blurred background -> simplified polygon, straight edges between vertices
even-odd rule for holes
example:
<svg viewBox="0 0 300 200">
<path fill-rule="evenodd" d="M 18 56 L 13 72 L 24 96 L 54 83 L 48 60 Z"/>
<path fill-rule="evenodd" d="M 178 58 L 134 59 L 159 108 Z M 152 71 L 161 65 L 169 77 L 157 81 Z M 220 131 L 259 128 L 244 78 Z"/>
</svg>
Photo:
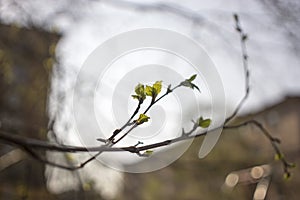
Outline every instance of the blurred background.
<svg viewBox="0 0 300 200">
<path fill-rule="evenodd" d="M 250 35 L 248 42 L 251 90 L 250 95 L 236 121 L 239 122 L 254 118 L 262 122 L 271 133 L 282 140 L 280 147 L 288 159 L 299 166 L 300 97 L 298 79 L 300 75 L 299 62 L 300 38 L 299 34 L 300 4 L 296 1 L 277 1 L 273 0 L 255 1 L 240 1 L 236 0 L 224 1 L 193 0 L 183 1 L 169 0 L 162 1 L 152 0 L 142 1 L 112 0 L 92 1 L 74 0 L 49 1 L 27 0 L 0 0 L 0 130 L 19 135 L 66 144 L 77 144 L 72 135 L 74 128 L 72 120 L 72 101 L 70 97 L 80 68 L 87 57 L 98 45 L 112 36 L 125 31 L 148 27 L 164 28 L 176 31 L 187 35 L 202 45 L 215 64 L 223 81 L 226 97 L 226 107 L 229 113 L 234 109 L 244 92 L 244 80 L 238 36 L 234 29 L 233 13 L 239 13 L 244 31 Z M 118 172 L 97 163 L 91 163 L 81 170 L 72 172 L 47 166 L 35 160 L 17 148 L 0 142 L 0 199 L 192 199 L 298 199 L 299 193 L 300 175 L 296 167 L 290 180 L 284 180 L 281 164 L 274 161 L 274 152 L 269 141 L 254 127 L 247 127 L 224 131 L 216 146 L 210 154 L 202 160 L 197 157 L 203 138 L 196 139 L 182 157 L 166 168 L 153 172 L 142 174 L 133 174 Z M 47 154 L 48 158 L 63 163 L 70 164 L 81 157 L 73 157 L 67 154 Z"/>
</svg>

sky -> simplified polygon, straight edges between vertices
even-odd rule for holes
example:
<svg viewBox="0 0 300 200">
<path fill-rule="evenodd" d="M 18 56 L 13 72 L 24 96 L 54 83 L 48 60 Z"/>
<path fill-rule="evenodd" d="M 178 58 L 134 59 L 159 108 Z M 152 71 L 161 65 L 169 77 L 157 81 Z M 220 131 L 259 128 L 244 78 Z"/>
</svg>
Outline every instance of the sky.
<svg viewBox="0 0 300 200">
<path fill-rule="evenodd" d="M 88 76 L 97 72 L 92 70 L 78 83 L 78 75 L 82 74 L 84 64 L 91 54 L 104 42 L 119 34 L 142 28 L 154 28 L 171 30 L 184 35 L 198 43 L 206 53 L 212 64 L 217 71 L 224 87 L 225 101 L 220 103 L 225 104 L 227 115 L 231 113 L 244 94 L 244 75 L 241 56 L 239 37 L 234 28 L 233 13 L 238 13 L 244 30 L 249 36 L 247 43 L 249 58 L 250 82 L 250 95 L 241 111 L 242 114 L 256 112 L 267 106 L 277 103 L 287 96 L 291 95 L 299 96 L 300 86 L 298 80 L 300 76 L 299 57 L 300 39 L 298 35 L 300 23 L 297 16 L 300 6 L 296 1 L 280 1 L 275 5 L 272 1 L 218 0 L 213 1 L 205 0 L 189 0 L 185 1 L 173 0 L 164 1 L 150 0 L 138 1 L 112 0 L 92 1 L 88 2 L 80 0 L 49 1 L 33 0 L 22 1 L 17 7 L 10 2 L 1 0 L 0 5 L 0 18 L 6 23 L 18 23 L 25 26 L 29 18 L 33 22 L 49 30 L 55 30 L 61 33 L 62 37 L 57 46 L 56 51 L 60 67 L 65 70 L 62 80 L 54 76 L 52 86 L 53 92 L 50 97 L 50 115 L 56 113 L 60 103 L 56 98 L 58 93 L 65 94 L 64 109 L 61 113 L 62 117 L 57 126 L 59 130 L 63 130 L 65 124 L 74 114 L 74 99 L 70 92 L 76 86 L 82 96 L 87 98 L 78 98 L 77 111 L 86 114 L 81 114 L 78 120 L 84 124 L 91 119 L 89 117 L 90 113 L 85 111 L 84 106 L 90 93 L 96 92 L 96 101 L 104 107 L 96 106 L 96 111 L 105 110 L 106 116 L 98 115 L 97 120 L 104 120 L 113 121 L 112 125 L 118 126 L 129 114 L 134 107 L 133 103 L 126 97 L 127 93 L 119 97 L 126 102 L 114 104 L 125 108 L 124 117 L 119 119 L 118 111 L 113 111 L 112 104 L 108 104 L 115 93 L 109 93 L 117 87 L 121 87 L 126 81 L 118 85 L 117 77 L 123 80 L 126 74 L 132 80 L 131 85 L 143 80 L 129 74 L 135 72 L 135 68 L 128 69 L 133 66 L 142 66 L 152 64 L 146 60 L 154 59 L 156 64 L 172 65 L 165 73 L 147 74 L 173 81 L 180 79 L 169 79 L 165 76 L 158 75 L 172 73 L 186 76 L 194 71 L 183 71 L 176 67 L 185 63 L 177 57 L 171 56 L 165 52 L 147 52 L 132 54 L 119 60 L 113 63 L 111 70 L 123 66 L 123 71 L 115 72 L 96 88 L 90 88 Z M 175 114 L 167 114 L 173 111 L 173 107 L 181 107 L 176 111 L 186 122 L 195 115 L 185 115 L 181 114 L 194 109 L 182 106 L 190 103 L 186 99 L 183 103 L 181 97 L 174 97 L 170 104 L 162 105 L 154 111 L 163 116 L 164 128 L 169 129 L 168 120 L 178 121 Z M 207 85 L 212 77 L 201 77 L 198 83 L 202 86 L 203 92 L 202 97 L 192 93 L 192 102 L 208 102 L 213 93 Z M 62 140 L 70 144 L 81 144 L 80 138 L 72 136 L 74 129 L 74 120 L 70 123 L 73 128 L 68 134 L 60 134 Z M 89 144 L 94 144 L 96 135 L 91 135 L 84 143 Z M 110 132 L 115 128 L 104 126 L 102 132 Z M 110 94 L 107 98 L 102 98 L 101 93 Z M 92 130 L 92 126 L 84 126 L 86 130 Z M 199 104 L 198 109 L 206 109 Z M 107 114 L 112 111 L 115 116 Z M 162 112 L 161 108 L 166 108 L 170 107 Z M 102 85 L 107 86 L 102 90 Z"/>
<path fill-rule="evenodd" d="M 124 1 L 120 0 L 104 1 L 92 1 L 88 4 L 81 0 L 71 1 L 50 1 L 46 3 L 42 1 L 28 0 L 21 4 L 23 8 L 34 22 L 46 26 L 50 29 L 57 29 L 62 32 L 63 36 L 57 48 L 57 52 L 61 65 L 76 72 L 80 69 L 83 63 L 91 52 L 104 41 L 119 33 L 140 28 L 153 27 L 170 29 L 185 34 L 200 43 L 205 49 L 215 64 L 224 83 L 227 105 L 233 108 L 243 94 L 243 78 L 238 37 L 233 27 L 234 25 L 232 13 L 239 13 L 244 30 L 249 36 L 248 46 L 250 58 L 249 62 L 251 74 L 251 93 L 244 110 L 248 112 L 256 111 L 266 105 L 280 100 L 283 96 L 298 93 L 300 85 L 296 83 L 300 73 L 298 69 L 299 63 L 295 49 L 299 48 L 299 39 L 288 36 L 298 32 L 297 19 L 286 21 L 282 14 L 284 6 L 280 10 L 259 1 L 238 1 L 234 0 L 226 1 L 188 1 L 142 1 Z M 19 22 L 24 20 L 10 3 L 2 0 L 1 17 L 6 22 Z M 138 8 L 152 3 L 158 6 L 170 3 L 170 8 L 160 11 L 154 5 L 147 10 Z M 298 4 L 290 5 L 293 1 L 288 1 L 286 5 L 297 8 Z M 197 17 L 201 19 L 199 23 L 192 21 Z"/>
</svg>

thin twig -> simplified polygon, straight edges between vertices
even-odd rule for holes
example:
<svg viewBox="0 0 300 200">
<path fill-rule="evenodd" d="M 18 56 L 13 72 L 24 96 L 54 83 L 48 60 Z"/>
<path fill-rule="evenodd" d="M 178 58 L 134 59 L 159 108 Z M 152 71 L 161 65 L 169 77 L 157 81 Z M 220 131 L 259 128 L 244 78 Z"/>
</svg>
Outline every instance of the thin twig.
<svg viewBox="0 0 300 200">
<path fill-rule="evenodd" d="M 250 82 L 249 77 L 250 75 L 248 65 L 248 56 L 246 44 L 246 41 L 248 37 L 247 34 L 245 34 L 240 24 L 238 15 L 236 14 L 234 14 L 235 23 L 236 27 L 236 31 L 239 33 L 240 37 L 241 50 L 242 54 L 243 65 L 245 76 L 245 94 L 243 98 L 240 101 L 238 105 L 232 114 L 228 117 L 226 119 L 224 124 L 228 124 L 238 113 L 240 109 L 243 105 L 247 98 L 248 98 L 250 89 Z"/>
<path fill-rule="evenodd" d="M 116 136 L 123 130 L 128 126 L 131 125 L 131 122 L 134 117 L 135 117 L 139 110 L 141 106 L 141 104 L 144 102 L 141 100 L 140 99 L 137 107 L 127 122 L 120 128 L 115 130 L 113 133 L 111 137 L 109 137 L 108 141 L 112 141 L 112 143 L 114 143 L 113 141 Z"/>
</svg>

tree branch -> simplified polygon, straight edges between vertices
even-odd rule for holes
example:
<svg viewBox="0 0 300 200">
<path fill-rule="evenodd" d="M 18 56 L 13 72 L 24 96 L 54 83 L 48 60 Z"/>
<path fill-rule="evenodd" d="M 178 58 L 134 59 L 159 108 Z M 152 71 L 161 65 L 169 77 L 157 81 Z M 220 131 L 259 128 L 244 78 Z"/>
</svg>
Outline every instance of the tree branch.
<svg viewBox="0 0 300 200">
<path fill-rule="evenodd" d="M 120 152 L 125 151 L 135 153 L 141 157 L 141 152 L 173 144 L 179 142 L 207 135 L 210 132 L 220 128 L 229 129 L 238 128 L 250 124 L 254 125 L 261 130 L 270 142 L 283 165 L 285 174 L 288 176 L 290 175 L 289 168 L 293 167 L 294 165 L 287 162 L 278 146 L 280 140 L 271 136 L 271 134 L 266 130 L 262 124 L 255 120 L 250 120 L 237 125 L 229 126 L 227 125 L 237 114 L 247 98 L 249 94 L 249 81 L 248 56 L 245 42 L 248 36 L 243 31 L 240 25 L 238 16 L 235 13 L 234 17 L 236 24 L 236 29 L 240 35 L 242 55 L 243 57 L 243 64 L 245 76 L 245 88 L 246 92 L 244 97 L 243 97 L 234 111 L 225 121 L 224 125 L 207 130 L 194 134 L 199 127 L 195 121 L 194 124 L 190 131 L 186 132 L 183 131 L 181 136 L 171 139 L 159 142 L 141 146 L 136 145 L 125 147 L 113 147 L 113 145 L 122 140 L 130 132 L 139 125 L 136 121 L 131 122 L 139 111 L 140 107 L 143 102 L 139 100 L 138 106 L 129 119 L 120 129 L 116 129 L 112 135 L 108 140 L 109 142 L 99 146 L 87 147 L 73 146 L 69 145 L 57 144 L 35 139 L 23 137 L 12 133 L 8 133 L 0 130 L 0 140 L 1 140 L 14 146 L 18 146 L 21 148 L 34 158 L 39 161 L 46 164 L 68 170 L 74 170 L 82 168 L 87 164 L 93 160 L 103 152 Z M 46 159 L 37 153 L 36 150 L 49 151 L 54 151 L 64 153 L 94 152 L 96 152 L 96 154 L 78 165 L 74 166 L 68 166 L 53 162 Z M 187 86 L 183 84 L 188 82 L 183 82 L 172 89 L 169 87 L 165 94 L 155 100 L 155 96 L 152 96 L 152 100 L 150 104 L 143 113 L 145 114 L 150 110 L 153 105 L 173 91 L 181 86 Z M 131 125 L 132 127 L 128 131 L 115 142 L 112 142 L 116 135 L 121 132 L 125 128 Z M 188 87 L 194 88 L 192 86 L 197 87 L 190 82 L 195 78 L 195 75 L 185 81 L 190 81 Z M 50 129 L 53 129 L 54 123 L 53 121 L 50 125 Z"/>
<path fill-rule="evenodd" d="M 238 104 L 238 105 L 234 111 L 230 116 L 226 118 L 225 123 L 226 124 L 227 124 L 236 116 L 240 109 L 241 108 L 248 97 L 249 96 L 250 88 L 249 84 L 250 84 L 249 76 L 250 76 L 248 65 L 248 56 L 246 44 L 246 41 L 248 38 L 247 34 L 245 34 L 240 24 L 238 15 L 236 14 L 234 14 L 235 23 L 236 27 L 236 31 L 239 33 L 240 39 L 241 49 L 242 55 L 243 65 L 245 76 L 245 94 Z"/>
</svg>

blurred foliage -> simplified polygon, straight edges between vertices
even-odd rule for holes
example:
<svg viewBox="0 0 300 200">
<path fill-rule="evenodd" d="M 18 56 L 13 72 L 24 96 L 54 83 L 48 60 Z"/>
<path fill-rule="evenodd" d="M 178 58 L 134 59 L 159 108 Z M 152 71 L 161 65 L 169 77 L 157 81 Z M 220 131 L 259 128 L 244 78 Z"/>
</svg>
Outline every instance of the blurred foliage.
<svg viewBox="0 0 300 200">
<path fill-rule="evenodd" d="M 54 63 L 55 49 L 55 45 L 60 37 L 59 35 L 46 32 L 37 28 L 22 28 L 15 25 L 8 25 L 0 24 L 0 91 L 1 95 L 0 102 L 0 128 L 13 134 L 17 134 L 33 138 L 45 139 L 46 137 L 48 120 L 46 107 L 51 68 Z M 49 199 L 53 199 L 45 187 L 44 170 L 44 165 L 36 161 L 32 162 L 32 159 L 27 156 L 21 156 L 15 163 L 0 171 L 0 199 L 39 199 L 46 196 Z M 11 151 L 13 147 L 0 144 L 0 157 Z"/>
<path fill-rule="evenodd" d="M 33 137 L 46 138 L 46 129 L 48 121 L 46 107 L 48 88 L 48 83 L 50 76 L 51 68 L 54 63 L 54 55 L 55 45 L 59 38 L 59 35 L 46 32 L 36 28 L 30 29 L 20 28 L 15 25 L 0 25 L 0 74 L 2 78 L 0 80 L 0 91 L 1 95 L 0 104 L 0 112 L 1 128 L 7 130 Z"/>
<path fill-rule="evenodd" d="M 46 140 L 47 136 L 48 117 L 47 108 L 48 94 L 50 90 L 50 83 L 53 65 L 55 64 L 55 47 L 61 36 L 55 33 L 51 33 L 36 27 L 25 28 L 14 25 L 8 25 L 0 24 L 0 91 L 1 95 L 0 102 L 0 129 L 14 134 L 18 134 L 26 137 L 35 138 Z M 45 169 L 45 165 L 35 160 L 29 156 L 20 156 L 20 159 L 0 171 L 0 200 L 19 199 L 82 199 L 100 199 L 99 195 L 92 190 L 93 183 L 85 183 L 81 191 L 71 191 L 58 195 L 51 194 L 46 188 Z M 14 147 L 0 143 L 0 158 L 13 150 Z M 68 154 L 67 158 L 72 159 Z"/>
</svg>

